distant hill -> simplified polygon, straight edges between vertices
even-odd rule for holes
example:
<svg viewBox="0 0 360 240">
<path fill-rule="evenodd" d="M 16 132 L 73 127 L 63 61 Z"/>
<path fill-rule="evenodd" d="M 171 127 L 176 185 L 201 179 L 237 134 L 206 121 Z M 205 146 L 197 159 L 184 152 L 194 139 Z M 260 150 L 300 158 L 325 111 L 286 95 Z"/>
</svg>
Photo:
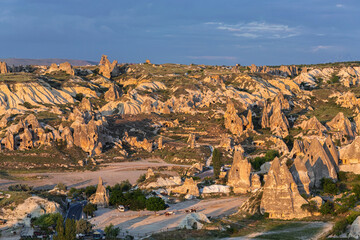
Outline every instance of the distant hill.
<svg viewBox="0 0 360 240">
<path fill-rule="evenodd" d="M 71 65 L 75 66 L 98 65 L 98 62 L 92 61 L 82 60 L 62 59 L 55 58 L 51 59 L 33 59 L 13 58 L 0 58 L 0 61 L 5 61 L 9 66 L 30 65 L 50 65 L 53 63 L 59 64 L 68 61 Z"/>
</svg>

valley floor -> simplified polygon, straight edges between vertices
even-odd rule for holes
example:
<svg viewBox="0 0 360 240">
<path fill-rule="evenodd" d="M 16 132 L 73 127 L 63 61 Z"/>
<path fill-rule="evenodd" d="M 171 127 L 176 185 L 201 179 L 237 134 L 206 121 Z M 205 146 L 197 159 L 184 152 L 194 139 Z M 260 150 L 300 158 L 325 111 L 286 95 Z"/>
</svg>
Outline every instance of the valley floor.
<svg viewBox="0 0 360 240">
<path fill-rule="evenodd" d="M 0 178 L 0 190 L 7 190 L 8 186 L 16 184 L 25 184 L 40 189 L 51 189 L 59 183 L 64 183 L 69 188 L 76 187 L 74 188 L 79 188 L 97 184 L 99 177 L 102 177 L 105 184 L 111 186 L 125 180 L 129 180 L 131 184 L 135 184 L 140 175 L 145 174 L 148 168 L 154 168 L 175 166 L 178 167 L 190 167 L 187 165 L 182 165 L 170 164 L 158 159 L 149 159 L 145 160 L 131 162 L 111 163 L 96 171 L 68 172 L 58 173 L 60 172 L 33 173 L 29 174 L 22 174 L 14 175 L 13 178 L 5 179 Z M 175 172 L 164 171 L 164 173 L 171 173 L 173 176 L 178 174 Z"/>
</svg>

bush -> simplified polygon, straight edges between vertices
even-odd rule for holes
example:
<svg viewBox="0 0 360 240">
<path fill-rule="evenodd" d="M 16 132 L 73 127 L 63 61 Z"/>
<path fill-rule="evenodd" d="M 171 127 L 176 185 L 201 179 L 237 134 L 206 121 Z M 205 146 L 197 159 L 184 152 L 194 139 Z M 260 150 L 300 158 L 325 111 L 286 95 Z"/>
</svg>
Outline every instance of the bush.
<svg viewBox="0 0 360 240">
<path fill-rule="evenodd" d="M 33 225 L 35 226 L 39 226 L 42 230 L 47 231 L 49 227 L 54 226 L 56 226 L 56 224 L 59 218 L 63 218 L 62 217 L 60 213 L 53 213 L 51 214 L 44 214 L 35 219 L 34 218 Z"/>
<path fill-rule="evenodd" d="M 92 224 L 86 220 L 84 219 L 80 219 L 80 220 L 76 222 L 76 233 L 87 234 L 91 232 L 92 230 Z"/>
<path fill-rule="evenodd" d="M 77 95 L 76 93 L 75 99 L 81 102 L 84 97 L 84 94 L 82 93 L 78 93 Z"/>
<path fill-rule="evenodd" d="M 167 208 L 166 207 L 164 200 L 158 197 L 150 197 L 150 198 L 146 200 L 146 206 L 147 210 L 156 212 L 157 211 L 163 210 Z"/>
<path fill-rule="evenodd" d="M 333 74 L 330 79 L 329 81 L 331 85 L 332 84 L 339 83 L 340 77 L 335 74 Z"/>
<path fill-rule="evenodd" d="M 88 198 L 96 192 L 96 187 L 94 186 L 87 186 L 84 191 L 85 194 L 87 198 Z"/>
<path fill-rule="evenodd" d="M 356 185 L 353 185 L 352 191 L 355 195 L 357 198 L 358 199 L 360 199 L 360 185 L 358 184 L 354 184 Z"/>
<path fill-rule="evenodd" d="M 137 184 L 139 184 L 145 181 L 146 179 L 146 174 L 142 174 L 142 176 L 141 174 L 137 180 Z"/>
<path fill-rule="evenodd" d="M 89 203 L 83 208 L 83 212 L 87 215 L 85 216 L 89 216 L 93 217 L 94 216 L 94 212 L 97 210 L 97 206 L 95 204 Z"/>
<path fill-rule="evenodd" d="M 318 211 L 318 209 L 316 201 L 311 201 L 306 204 L 303 204 L 301 207 L 302 209 L 308 211 L 312 216 L 313 214 L 313 213 Z"/>
<path fill-rule="evenodd" d="M 251 164 L 254 170 L 259 171 L 261 166 L 262 165 L 266 162 L 268 162 L 272 161 L 275 157 L 279 157 L 280 155 L 278 151 L 276 150 L 268 150 L 265 155 L 264 157 L 257 157 L 251 161 Z"/>
<path fill-rule="evenodd" d="M 62 191 L 66 191 L 67 189 L 66 185 L 62 183 L 58 183 L 56 186 L 56 188 L 57 188 Z"/>
<path fill-rule="evenodd" d="M 109 224 L 111 225 L 106 226 L 104 230 L 104 231 L 106 235 L 106 239 L 115 239 L 120 232 L 120 228 L 116 227 L 115 228 L 113 224 Z"/>
<path fill-rule="evenodd" d="M 9 191 L 30 191 L 34 188 L 31 186 L 29 186 L 25 184 L 17 184 L 15 185 L 10 185 L 8 188 Z"/>
<path fill-rule="evenodd" d="M 348 223 L 346 219 L 342 219 L 338 221 L 337 221 L 333 227 L 332 232 L 334 233 L 332 234 L 338 235 L 342 234 L 346 228 L 348 224 Z"/>
<path fill-rule="evenodd" d="M 321 186 L 324 192 L 324 193 L 333 194 L 331 195 L 336 195 L 338 193 L 338 189 L 336 185 L 333 181 L 333 180 L 328 178 L 325 178 L 321 179 Z"/>
<path fill-rule="evenodd" d="M 332 202 L 328 201 L 323 204 L 322 205 L 320 208 L 320 213 L 323 215 L 331 214 L 334 213 L 334 204 Z"/>
</svg>

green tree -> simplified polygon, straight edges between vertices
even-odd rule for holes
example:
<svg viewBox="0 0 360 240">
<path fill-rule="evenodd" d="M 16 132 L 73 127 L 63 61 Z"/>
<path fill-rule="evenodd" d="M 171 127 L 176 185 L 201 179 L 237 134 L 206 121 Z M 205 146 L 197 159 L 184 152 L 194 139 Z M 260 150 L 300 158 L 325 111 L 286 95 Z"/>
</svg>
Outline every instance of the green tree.
<svg viewBox="0 0 360 240">
<path fill-rule="evenodd" d="M 83 208 L 83 211 L 87 217 L 89 216 L 93 217 L 94 216 L 94 212 L 97 210 L 97 206 L 95 204 L 89 203 Z"/>
<path fill-rule="evenodd" d="M 115 239 L 120 232 L 120 228 L 116 227 L 115 228 L 113 224 L 109 224 L 111 225 L 106 226 L 104 230 L 104 231 L 106 235 L 106 239 Z"/>
<path fill-rule="evenodd" d="M 124 204 L 126 201 L 126 200 L 123 193 L 119 190 L 115 190 L 110 193 L 109 201 L 110 205 L 111 205 L 115 206 Z"/>
<path fill-rule="evenodd" d="M 51 214 L 44 214 L 39 217 L 38 218 L 34 220 L 33 225 L 38 226 L 42 229 L 42 230 L 47 231 L 50 226 L 56 226 L 57 222 L 59 218 L 62 218 L 62 215 L 59 213 L 53 213 Z"/>
<path fill-rule="evenodd" d="M 314 201 L 310 201 L 306 204 L 303 204 L 301 207 L 302 209 L 308 211 L 312 216 L 314 212 L 318 211 L 318 209 L 316 201 L 312 200 Z"/>
<path fill-rule="evenodd" d="M 80 219 L 80 220 L 76 222 L 76 233 L 86 234 L 91 232 L 92 230 L 92 224 L 88 221 L 84 219 Z"/>
<path fill-rule="evenodd" d="M 88 198 L 96 192 L 96 187 L 94 186 L 88 186 L 84 189 L 86 190 L 84 191 L 87 198 Z"/>
<path fill-rule="evenodd" d="M 65 235 L 65 230 L 63 224 L 63 222 L 64 220 L 62 216 L 57 219 L 56 228 L 56 237 L 55 235 L 53 239 L 56 240 L 66 240 Z"/>
<path fill-rule="evenodd" d="M 338 189 L 336 185 L 333 181 L 332 179 L 328 178 L 325 178 L 321 179 L 321 185 L 323 189 L 324 193 L 333 194 L 331 195 L 336 195 L 338 193 Z"/>
<path fill-rule="evenodd" d="M 352 191 L 355 195 L 357 198 L 358 199 L 360 199 L 360 185 L 358 184 L 354 184 L 356 185 L 353 185 Z"/>
<path fill-rule="evenodd" d="M 158 197 L 151 197 L 146 200 L 146 206 L 147 210 L 156 212 L 157 211 L 163 210 L 167 208 L 166 207 L 164 200 Z"/>
<path fill-rule="evenodd" d="M 332 202 L 328 201 L 323 204 L 322 205 L 320 208 L 320 213 L 323 215 L 331 214 L 334 213 L 334 204 Z"/>
<path fill-rule="evenodd" d="M 213 152 L 212 161 L 214 176 L 215 178 L 219 178 L 221 166 L 222 166 L 221 159 L 221 154 L 220 152 L 216 147 Z"/>
<path fill-rule="evenodd" d="M 66 219 L 65 224 L 65 238 L 68 240 L 75 240 L 76 236 L 76 227 L 75 220 L 71 219 L 67 218 L 69 219 Z"/>
</svg>

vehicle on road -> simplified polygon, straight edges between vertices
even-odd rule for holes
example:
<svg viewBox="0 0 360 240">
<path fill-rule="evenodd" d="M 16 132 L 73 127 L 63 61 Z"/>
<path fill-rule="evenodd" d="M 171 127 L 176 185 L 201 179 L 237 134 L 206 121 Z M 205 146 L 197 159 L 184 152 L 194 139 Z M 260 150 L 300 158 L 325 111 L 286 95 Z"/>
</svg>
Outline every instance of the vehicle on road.
<svg viewBox="0 0 360 240">
<path fill-rule="evenodd" d="M 119 205 L 117 209 L 121 212 L 125 212 L 126 210 L 125 206 L 121 205 Z"/>
</svg>

